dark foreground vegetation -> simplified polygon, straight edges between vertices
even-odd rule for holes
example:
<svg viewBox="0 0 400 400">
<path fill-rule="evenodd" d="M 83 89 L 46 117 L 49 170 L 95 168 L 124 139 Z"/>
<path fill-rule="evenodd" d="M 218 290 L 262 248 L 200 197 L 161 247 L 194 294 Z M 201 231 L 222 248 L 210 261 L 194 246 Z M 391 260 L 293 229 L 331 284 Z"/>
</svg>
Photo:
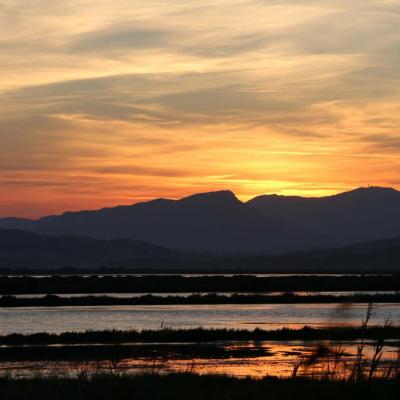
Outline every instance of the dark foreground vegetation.
<svg viewBox="0 0 400 400">
<path fill-rule="evenodd" d="M 386 290 L 395 291 L 400 290 L 400 274 L 387 276 L 383 275 L 375 276 L 293 276 L 268 277 L 244 275 L 224 276 L 192 276 L 170 275 L 158 276 L 154 275 L 144 276 L 75 276 L 27 277 L 10 277 L 6 276 L 0 277 L 0 295 L 13 294 L 91 293 L 105 293 L 110 292 L 123 293 L 198 292 L 258 292 L 281 291 L 285 292 L 302 291 L 370 291 Z"/>
<path fill-rule="evenodd" d="M 166 360 L 181 359 L 179 360 L 209 359 L 250 358 L 267 356 L 271 354 L 268 349 L 263 347 L 238 347 L 230 348 L 220 344 L 144 344 L 136 345 L 126 344 L 120 345 L 116 344 L 108 345 L 86 345 L 42 346 L 38 345 L 32 346 L 24 346 L 0 347 L 0 361 L 10 361 L 14 362 L 33 361 L 78 361 L 82 362 L 97 361 L 109 361 L 117 365 L 121 360 L 128 359 L 138 359 L 155 361 L 158 360 Z"/>
<path fill-rule="evenodd" d="M 18 298 L 8 295 L 0 297 L 0 307 L 50 307 L 73 306 L 101 306 L 134 305 L 198 305 L 231 304 L 307 304 L 347 303 L 349 304 L 360 303 L 400 303 L 400 291 L 399 294 L 359 294 L 342 296 L 326 295 L 296 295 L 289 293 L 281 295 L 272 296 L 264 295 L 249 295 L 235 294 L 228 296 L 214 294 L 181 296 L 155 296 L 150 294 L 137 297 L 124 298 L 120 298 L 109 296 L 83 296 L 67 298 L 54 295 L 48 295 L 38 298 Z"/>
<path fill-rule="evenodd" d="M 241 379 L 223 376 L 203 376 L 187 374 L 153 375 L 100 375 L 92 377 L 84 375 L 74 379 L 41 377 L 29 379 L 22 379 L 0 378 L 0 391 L 2 400 L 38 399 L 43 400 L 68 400 L 72 399 L 87 400 L 91 399 L 101 400 L 140 399 L 147 400 L 160 399 L 177 400 L 181 399 L 200 400 L 260 399 L 265 398 L 270 400 L 301 399 L 352 399 L 361 399 L 365 400 L 381 398 L 386 400 L 397 399 L 400 391 L 400 379 L 389 380 L 377 379 L 359 382 L 301 379 L 281 379 L 275 378 L 253 379 L 249 378 Z"/>
<path fill-rule="evenodd" d="M 202 328 L 190 329 L 172 329 L 166 328 L 158 330 L 144 330 L 140 331 L 132 330 L 127 331 L 113 330 L 100 331 L 68 332 L 58 334 L 52 333 L 12 334 L 0 336 L 0 345 L 8 346 L 71 344 L 100 344 L 145 343 L 201 343 L 221 341 L 262 341 L 275 340 L 279 341 L 294 340 L 350 340 L 365 339 L 379 341 L 391 339 L 400 339 L 400 326 L 350 327 L 312 328 L 307 326 L 301 329 L 294 329 L 284 328 L 276 330 L 263 330 L 259 329 L 249 330 L 221 329 L 206 329 Z"/>
</svg>

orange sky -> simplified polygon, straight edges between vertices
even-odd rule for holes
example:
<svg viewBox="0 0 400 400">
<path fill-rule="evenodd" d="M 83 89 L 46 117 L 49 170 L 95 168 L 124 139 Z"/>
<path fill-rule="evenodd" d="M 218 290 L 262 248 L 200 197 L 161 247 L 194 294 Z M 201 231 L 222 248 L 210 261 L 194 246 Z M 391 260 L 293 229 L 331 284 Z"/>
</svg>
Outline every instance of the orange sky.
<svg viewBox="0 0 400 400">
<path fill-rule="evenodd" d="M 24 8 L 19 0 L 4 0 L 0 8 L 0 216 L 14 215 L 32 217 L 72 210 L 132 203 L 157 197 L 175 198 L 201 191 L 231 189 L 243 200 L 262 193 L 298 194 L 308 196 L 331 194 L 367 184 L 400 187 L 400 104 L 399 100 L 400 48 L 400 0 L 273 0 L 138 1 L 134 0 L 66 0 L 59 2 L 48 0 L 29 0 Z"/>
</svg>

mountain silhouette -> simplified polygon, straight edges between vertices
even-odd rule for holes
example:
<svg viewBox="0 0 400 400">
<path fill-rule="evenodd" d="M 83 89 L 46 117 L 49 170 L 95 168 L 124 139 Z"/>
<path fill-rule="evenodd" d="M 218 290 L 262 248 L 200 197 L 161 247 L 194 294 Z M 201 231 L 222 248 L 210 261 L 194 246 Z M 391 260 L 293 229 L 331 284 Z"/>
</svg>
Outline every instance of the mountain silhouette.
<svg viewBox="0 0 400 400">
<path fill-rule="evenodd" d="M 228 191 L 198 194 L 178 200 L 159 199 L 130 206 L 123 206 L 93 211 L 67 212 L 60 216 L 50 216 L 39 219 L 30 230 L 43 235 L 80 235 L 103 239 L 126 238 L 143 241 L 170 248 L 191 251 L 220 254 L 247 253 L 275 253 L 285 251 L 289 248 L 301 249 L 308 243 L 310 236 L 292 230 L 274 218 L 266 216 L 238 200 L 232 192 Z M 14 228 L 21 228 L 19 224 Z"/>
<path fill-rule="evenodd" d="M 122 206 L 91 211 L 67 212 L 61 215 L 44 217 L 35 221 L 9 218 L 0 219 L 0 228 L 25 230 L 44 235 L 77 235 L 109 240 L 122 238 L 147 242 L 158 246 L 192 252 L 219 254 L 277 254 L 292 251 L 326 249 L 382 239 L 397 237 L 400 233 L 400 192 L 389 188 L 368 187 L 362 188 L 332 196 L 316 198 L 270 195 L 259 196 L 245 203 L 240 201 L 231 191 L 223 191 L 197 194 L 178 200 L 159 199 L 127 206 Z"/>
<path fill-rule="evenodd" d="M 27 268 L 44 269 L 63 268 L 72 266 L 78 268 L 99 268 L 103 266 L 123 266 L 127 268 L 144 267 L 153 265 L 153 261 L 162 268 L 164 263 L 174 260 L 174 264 L 186 256 L 186 254 L 139 241 L 125 239 L 113 240 L 99 240 L 87 237 L 75 236 L 45 236 L 23 231 L 0 229 L 0 268 Z"/>
<path fill-rule="evenodd" d="M 319 250 L 270 255 L 253 255 L 241 256 L 231 255 L 219 256 L 177 251 L 139 241 L 127 239 L 102 240 L 79 236 L 48 236 L 21 231 L 0 229 L 0 272 L 10 271 L 15 269 L 40 271 L 66 269 L 70 271 L 88 270 L 98 270 L 103 268 L 130 271 L 175 271 L 188 272 L 193 271 L 212 272 L 237 271 L 242 273 L 251 272 L 335 272 L 357 272 L 361 273 L 376 272 L 398 272 L 400 264 L 400 237 L 325 250 Z"/>
<path fill-rule="evenodd" d="M 34 220 L 27 219 L 21 218 L 10 217 L 8 218 L 4 218 L 0 219 L 0 228 L 2 229 L 21 230 L 30 231 L 34 230 L 35 225 L 36 221 Z"/>
<path fill-rule="evenodd" d="M 400 192 L 390 188 L 370 187 L 366 188 L 360 188 L 336 195 L 318 198 L 290 197 L 271 195 L 257 197 L 249 201 L 247 205 L 267 216 L 273 216 L 284 223 L 289 224 L 294 228 L 298 227 L 317 232 L 328 241 L 330 247 L 334 247 L 361 242 L 371 241 L 386 238 L 392 238 L 400 235 Z"/>
</svg>

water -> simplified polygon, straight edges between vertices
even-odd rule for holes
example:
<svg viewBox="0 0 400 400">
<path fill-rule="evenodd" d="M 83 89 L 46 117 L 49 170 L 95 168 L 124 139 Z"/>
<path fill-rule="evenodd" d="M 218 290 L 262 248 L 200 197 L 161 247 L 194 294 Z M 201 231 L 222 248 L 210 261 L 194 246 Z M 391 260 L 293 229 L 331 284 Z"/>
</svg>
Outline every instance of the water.
<svg viewBox="0 0 400 400">
<path fill-rule="evenodd" d="M 219 343 L 220 347 L 231 348 L 243 348 L 247 349 L 256 347 L 266 349 L 269 354 L 256 357 L 209 358 L 205 357 L 195 359 L 175 355 L 170 357 L 150 355 L 146 357 L 121 359 L 117 366 L 117 371 L 130 373 L 157 372 L 161 373 L 182 372 L 190 372 L 200 374 L 224 374 L 239 377 L 250 376 L 254 377 L 275 376 L 286 377 L 291 375 L 295 364 L 299 362 L 300 358 L 306 358 L 312 354 L 317 346 L 324 345 L 330 348 L 334 351 L 339 349 L 343 351 L 342 363 L 348 367 L 355 359 L 359 342 L 347 342 L 319 341 L 311 342 L 291 341 L 285 342 L 271 341 L 254 344 L 249 342 L 227 343 Z M 111 364 L 111 360 L 105 360 L 77 362 L 71 361 L 56 361 L 2 362 L 0 366 L 0 373 L 5 372 L 14 376 L 32 376 L 39 372 L 43 374 L 75 376 L 84 371 L 88 373 L 93 372 L 110 372 L 110 368 L 114 368 Z M 381 368 L 387 368 L 396 361 L 399 344 L 394 342 L 386 345 L 382 354 L 381 363 Z M 330 358 L 323 358 L 314 365 L 312 370 L 299 369 L 299 375 L 303 374 L 312 373 L 319 369 L 325 370 Z M 366 360 L 371 360 L 374 352 L 373 343 L 364 344 L 363 354 Z M 162 346 L 168 347 L 168 343 Z"/>
<path fill-rule="evenodd" d="M 40 278 L 49 278 L 54 276 L 61 277 L 70 277 L 72 276 L 89 277 L 95 276 L 100 277 L 137 277 L 160 276 L 171 276 L 194 277 L 232 277 L 240 275 L 246 276 L 259 277 L 310 277 L 314 276 L 323 277 L 368 277 L 391 276 L 393 274 L 384 274 L 362 273 L 354 274 L 330 273 L 249 273 L 243 272 L 241 273 L 149 273 L 145 274 L 141 273 L 124 273 L 106 274 L 88 273 L 60 274 L 56 273 L 52 274 L 29 275 L 17 274 L 12 274 L 0 275 L 0 276 L 12 278 L 15 277 Z"/>
<path fill-rule="evenodd" d="M 55 332 L 115 329 L 125 330 L 160 329 L 160 327 L 183 328 L 201 327 L 205 328 L 268 329 L 276 329 L 286 327 L 297 329 L 307 325 L 316 327 L 331 326 L 359 326 L 365 317 L 367 305 L 363 304 L 277 304 L 237 305 L 157 305 L 135 306 L 39 307 L 15 308 L 0 308 L 0 334 L 17 333 Z M 193 372 L 201 374 L 219 373 L 237 376 L 250 376 L 259 377 L 267 375 L 288 376 L 292 373 L 294 364 L 301 358 L 311 354 L 316 346 L 328 342 L 301 342 L 297 341 L 279 342 L 256 343 L 267 349 L 269 354 L 265 356 L 221 359 L 222 358 L 202 358 L 188 359 L 183 356 L 166 358 L 142 357 L 121 360 L 118 367 L 121 371 L 134 372 Z M 93 371 L 109 371 L 110 361 L 105 360 L 82 363 L 70 361 L 54 362 L 33 361 L 29 362 L 1 362 L 0 371 L 22 376 L 38 372 L 55 374 L 58 370 L 62 376 L 66 371 L 73 376 L 87 367 Z M 400 325 L 400 304 L 376 304 L 370 324 L 383 324 L 388 317 L 394 325 Z M 193 294 L 209 294 L 207 293 L 101 293 L 55 294 L 61 297 L 94 296 L 107 296 L 119 298 L 139 297 L 148 294 L 159 296 L 189 296 Z M 292 292 L 296 295 L 315 295 L 324 294 L 334 296 L 362 294 L 397 294 L 392 291 L 331 291 L 329 292 Z M 399 343 L 387 344 L 383 356 L 384 362 L 396 359 Z M 293 276 L 344 276 L 340 274 L 244 274 L 246 275 L 268 277 Z M 355 356 L 357 349 L 357 342 L 343 342 L 339 344 L 344 349 L 349 360 Z M 221 345 L 252 347 L 255 343 L 226 343 Z M 16 295 L 21 298 L 41 298 L 46 294 Z M 258 292 L 257 295 L 281 295 L 283 292 Z M 214 276 L 217 274 L 185 274 L 182 276 Z M 143 274 L 115 274 L 114 276 L 143 276 Z M 369 354 L 374 350 L 371 344 L 364 350 Z M 235 293 L 218 293 L 212 293 L 230 296 Z M 233 274 L 224 274 L 221 276 L 233 276 Z M 330 341 L 327 345 L 336 345 Z M 250 295 L 255 293 L 240 293 Z"/>
<path fill-rule="evenodd" d="M 272 304 L 240 305 L 172 305 L 122 306 L 53 307 L 0 308 L 0 334 L 15 333 L 80 331 L 88 330 L 124 329 L 159 329 L 161 325 L 173 328 L 191 328 L 195 327 L 212 328 L 226 328 L 247 329 L 262 328 L 266 329 L 288 327 L 299 328 L 303 326 L 360 325 L 366 313 L 367 304 L 357 304 L 347 305 L 339 304 Z M 371 324 L 382 324 L 389 317 L 394 325 L 400 324 L 400 304 L 377 304 L 371 320 Z"/>
</svg>

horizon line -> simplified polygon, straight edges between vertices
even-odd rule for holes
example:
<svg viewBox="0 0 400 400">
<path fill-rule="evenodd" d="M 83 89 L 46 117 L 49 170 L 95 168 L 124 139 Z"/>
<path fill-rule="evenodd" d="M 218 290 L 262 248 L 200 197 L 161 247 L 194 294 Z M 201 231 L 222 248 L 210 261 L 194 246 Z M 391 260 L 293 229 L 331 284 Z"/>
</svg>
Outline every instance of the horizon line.
<svg viewBox="0 0 400 400">
<path fill-rule="evenodd" d="M 233 190 L 227 189 L 193 193 L 179 198 L 160 197 L 128 204 L 121 204 L 113 206 L 106 206 L 98 208 L 74 210 L 65 210 L 58 214 L 47 214 L 39 216 L 36 218 L 31 218 L 19 217 L 14 215 L 4 216 L 0 216 L 0 219 L 17 219 L 31 221 L 36 221 L 43 218 L 61 216 L 70 213 L 89 212 L 93 212 L 121 207 L 131 207 L 139 204 L 143 204 L 159 200 L 174 201 L 178 201 L 190 198 L 195 196 L 226 192 L 230 193 L 239 201 L 244 204 L 245 204 L 256 198 L 263 196 L 273 196 L 291 198 L 296 198 L 319 199 L 333 197 L 347 193 L 350 193 L 359 190 L 378 189 L 383 190 L 390 190 L 398 192 L 397 188 L 389 186 L 369 185 L 365 186 L 361 186 L 351 189 L 334 193 L 329 195 L 319 196 L 289 195 L 274 193 L 264 193 L 256 195 L 245 201 L 240 200 Z"/>
</svg>

